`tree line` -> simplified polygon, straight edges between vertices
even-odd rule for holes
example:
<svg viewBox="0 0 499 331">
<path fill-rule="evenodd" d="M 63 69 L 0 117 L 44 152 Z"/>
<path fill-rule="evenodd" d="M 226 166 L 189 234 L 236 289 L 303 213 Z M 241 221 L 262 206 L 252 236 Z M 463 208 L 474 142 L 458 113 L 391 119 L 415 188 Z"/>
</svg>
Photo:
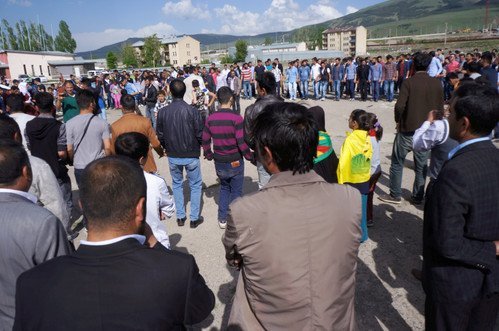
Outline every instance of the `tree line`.
<svg viewBox="0 0 499 331">
<path fill-rule="evenodd" d="M 5 50 L 40 51 L 57 51 L 70 53 L 74 53 L 77 46 L 75 39 L 73 38 L 68 24 L 63 20 L 59 21 L 58 32 L 55 38 L 47 32 L 42 24 L 21 20 L 12 25 L 5 19 L 2 19 L 2 23 L 0 26 L 0 45 Z"/>
</svg>

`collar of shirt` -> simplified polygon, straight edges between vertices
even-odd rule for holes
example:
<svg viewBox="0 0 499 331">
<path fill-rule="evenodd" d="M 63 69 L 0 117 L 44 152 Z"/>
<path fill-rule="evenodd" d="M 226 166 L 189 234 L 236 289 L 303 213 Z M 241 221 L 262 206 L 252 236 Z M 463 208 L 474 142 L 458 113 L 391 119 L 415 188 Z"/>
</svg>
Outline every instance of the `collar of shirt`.
<svg viewBox="0 0 499 331">
<path fill-rule="evenodd" d="M 17 190 L 0 188 L 0 193 L 7 193 L 16 194 L 25 198 L 29 200 L 34 203 L 37 203 L 38 200 L 37 197 L 27 192 Z"/>
<path fill-rule="evenodd" d="M 458 151 L 467 146 L 475 143 L 483 141 L 490 140 L 490 138 L 488 137 L 480 137 L 482 138 L 477 138 L 469 140 L 460 144 L 450 151 L 448 155 L 448 159 L 450 160 Z"/>
<path fill-rule="evenodd" d="M 40 118 L 49 118 L 53 119 L 55 118 L 51 115 L 53 114 L 47 113 L 41 113 L 37 116 Z"/>
<path fill-rule="evenodd" d="M 140 242 L 143 245 L 145 242 L 145 236 L 136 234 L 129 234 L 131 235 L 126 235 L 111 239 L 102 241 L 98 241 L 90 242 L 92 241 L 81 240 L 80 243 L 81 245 L 94 246 L 101 246 L 110 245 L 126 239 L 133 238 Z"/>
</svg>

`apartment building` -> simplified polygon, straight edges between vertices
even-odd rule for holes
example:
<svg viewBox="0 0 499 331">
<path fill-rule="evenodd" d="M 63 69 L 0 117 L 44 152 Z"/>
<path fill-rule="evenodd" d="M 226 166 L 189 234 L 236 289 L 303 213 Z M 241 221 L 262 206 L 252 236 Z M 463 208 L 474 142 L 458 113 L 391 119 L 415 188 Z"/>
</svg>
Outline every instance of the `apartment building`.
<svg viewBox="0 0 499 331">
<path fill-rule="evenodd" d="M 340 51 L 348 55 L 365 55 L 367 52 L 367 29 L 361 25 L 357 27 L 339 28 L 334 28 L 328 29 L 322 32 L 322 48 L 328 50 L 335 50 Z"/>
<path fill-rule="evenodd" d="M 162 46 L 160 52 L 161 55 L 160 60 L 160 66 L 165 66 L 169 65 L 174 66 L 180 66 L 200 63 L 201 57 L 200 42 L 189 36 L 183 36 L 179 37 L 173 37 L 160 39 Z M 144 43 L 143 41 L 139 41 L 131 45 L 140 56 Z"/>
</svg>

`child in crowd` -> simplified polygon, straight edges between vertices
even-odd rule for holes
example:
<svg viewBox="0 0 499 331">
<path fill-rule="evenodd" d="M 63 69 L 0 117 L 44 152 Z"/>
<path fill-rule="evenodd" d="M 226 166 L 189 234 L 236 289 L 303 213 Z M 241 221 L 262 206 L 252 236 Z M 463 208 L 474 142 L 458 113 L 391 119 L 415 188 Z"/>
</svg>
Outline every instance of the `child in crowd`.
<svg viewBox="0 0 499 331">
<path fill-rule="evenodd" d="M 382 137 L 383 133 L 383 129 L 379 122 L 377 116 L 373 113 L 368 113 L 368 122 L 370 125 L 369 136 L 371 141 L 372 147 L 372 152 L 370 172 L 371 175 L 369 181 L 369 190 L 367 204 L 367 226 L 369 227 L 374 226 L 373 213 L 373 200 L 374 192 L 378 180 L 381 175 L 380 156 L 380 147 L 379 143 Z"/>
<path fill-rule="evenodd" d="M 208 109 L 216 99 L 216 95 L 205 88 L 201 88 L 198 80 L 193 80 L 192 83 L 193 91 L 192 100 L 192 104 L 195 108 L 199 110 L 201 114 L 203 119 L 203 124 L 208 116 Z"/>
<path fill-rule="evenodd" d="M 121 107 L 120 99 L 121 97 L 121 91 L 120 84 L 119 84 L 114 80 L 112 80 L 110 87 L 111 94 L 114 101 L 115 109 L 120 109 Z"/>
<path fill-rule="evenodd" d="M 430 164 L 428 170 L 428 175 L 431 179 L 425 192 L 429 192 L 433 185 L 445 161 L 447 161 L 449 152 L 458 145 L 458 142 L 451 138 L 449 138 L 449 124 L 447 120 L 449 114 L 448 105 L 443 112 L 434 110 L 429 112 L 427 119 L 415 132 L 413 136 L 413 151 L 431 151 Z"/>
<path fill-rule="evenodd" d="M 159 110 L 167 106 L 169 103 L 166 97 L 166 93 L 164 90 L 160 90 L 157 94 L 157 102 L 154 109 L 154 116 L 157 118 Z"/>
<path fill-rule="evenodd" d="M 353 131 L 348 133 L 341 149 L 337 174 L 339 184 L 348 184 L 358 189 L 362 196 L 362 218 L 361 223 L 362 235 L 361 242 L 368 240 L 367 221 L 367 203 L 369 191 L 369 184 L 371 173 L 372 144 L 368 133 L 371 127 L 368 114 L 365 110 L 357 109 L 351 113 L 349 120 L 349 126 Z"/>
</svg>

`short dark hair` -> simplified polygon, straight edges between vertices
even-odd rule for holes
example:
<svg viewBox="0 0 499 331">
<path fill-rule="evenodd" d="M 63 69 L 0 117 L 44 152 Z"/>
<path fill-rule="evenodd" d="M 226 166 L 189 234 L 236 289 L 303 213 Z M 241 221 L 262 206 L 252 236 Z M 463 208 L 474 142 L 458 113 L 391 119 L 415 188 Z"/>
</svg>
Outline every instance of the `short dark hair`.
<svg viewBox="0 0 499 331">
<path fill-rule="evenodd" d="M 485 85 L 470 82 L 459 87 L 454 93 L 455 102 L 453 107 L 456 115 L 457 120 L 467 116 L 470 123 L 470 132 L 480 136 L 487 136 L 494 128 L 499 120 L 499 100 L 497 90 Z"/>
<path fill-rule="evenodd" d="M 231 89 L 229 87 L 225 86 L 222 86 L 217 92 L 217 98 L 221 105 L 222 104 L 227 104 L 230 100 L 231 97 L 233 97 L 233 93 Z"/>
<path fill-rule="evenodd" d="M 87 219 L 89 229 L 105 229 L 114 227 L 120 229 L 126 228 L 128 223 L 133 217 L 137 203 L 140 199 L 146 197 L 146 183 L 143 171 L 137 162 L 122 156 L 111 156 L 98 159 L 90 163 L 83 171 L 80 186 L 80 196 L 83 213 Z"/>
<path fill-rule="evenodd" d="M 24 96 L 20 94 L 13 94 L 9 95 L 6 101 L 6 105 L 10 108 L 10 112 L 24 112 L 24 107 L 25 105 L 24 100 Z"/>
<path fill-rule="evenodd" d="M 265 146 L 271 151 L 274 160 L 280 171 L 293 171 L 293 175 L 297 172 L 301 174 L 310 171 L 313 167 L 313 160 L 315 156 L 318 143 L 318 133 L 317 126 L 310 112 L 302 105 L 291 103 L 278 102 L 267 106 L 264 109 L 256 118 L 253 132 L 255 141 L 257 156 L 262 157 L 265 153 Z"/>
<path fill-rule="evenodd" d="M 271 72 L 269 71 L 265 71 L 257 81 L 260 88 L 265 90 L 267 94 L 275 94 L 276 92 L 276 84 L 275 75 Z"/>
<path fill-rule="evenodd" d="M 0 139 L 11 139 L 13 140 L 16 133 L 20 133 L 20 128 L 16 121 L 11 117 L 5 114 L 0 114 Z"/>
<path fill-rule="evenodd" d="M 144 135 L 140 133 L 136 132 L 128 132 L 118 136 L 115 142 L 115 148 L 116 154 L 128 157 L 138 162 L 142 157 L 146 158 L 148 155 L 149 147 L 150 143 L 148 138 Z"/>
<path fill-rule="evenodd" d="M 192 87 L 193 87 L 195 88 L 200 86 L 199 81 L 196 79 L 192 81 Z"/>
<path fill-rule="evenodd" d="M 416 71 L 426 71 L 432 60 L 432 56 L 430 54 L 426 53 L 419 52 L 419 53 L 414 54 L 413 59 L 414 67 Z"/>
<path fill-rule="evenodd" d="M 479 73 L 481 70 L 481 65 L 477 62 L 472 62 L 468 64 L 468 71 L 472 73 Z"/>
<path fill-rule="evenodd" d="M 173 98 L 183 98 L 186 91 L 186 86 L 184 82 L 182 80 L 178 79 L 174 79 L 170 84 L 170 90 Z"/>
<path fill-rule="evenodd" d="M 76 100 L 78 105 L 80 109 L 86 109 L 90 108 L 95 101 L 94 96 L 92 92 L 88 90 L 83 89 L 79 91 L 79 92 L 76 96 Z"/>
<path fill-rule="evenodd" d="M 353 110 L 350 116 L 350 118 L 358 124 L 359 128 L 359 130 L 369 131 L 371 127 L 368 114 L 365 110 L 360 109 L 357 109 Z"/>
<path fill-rule="evenodd" d="M 126 94 L 124 95 L 122 95 L 120 99 L 120 102 L 124 110 L 136 111 L 135 110 L 135 100 L 133 96 Z"/>
<path fill-rule="evenodd" d="M 12 139 L 0 139 L 0 169 L 3 169 L 0 172 L 0 187 L 7 187 L 12 185 L 16 183 L 17 179 L 21 177 L 24 166 L 30 166 L 29 158 L 22 144 L 17 142 Z"/>
<path fill-rule="evenodd" d="M 51 113 L 54 105 L 54 100 L 53 95 L 47 92 L 41 92 L 36 95 L 36 103 L 41 113 Z"/>
</svg>

